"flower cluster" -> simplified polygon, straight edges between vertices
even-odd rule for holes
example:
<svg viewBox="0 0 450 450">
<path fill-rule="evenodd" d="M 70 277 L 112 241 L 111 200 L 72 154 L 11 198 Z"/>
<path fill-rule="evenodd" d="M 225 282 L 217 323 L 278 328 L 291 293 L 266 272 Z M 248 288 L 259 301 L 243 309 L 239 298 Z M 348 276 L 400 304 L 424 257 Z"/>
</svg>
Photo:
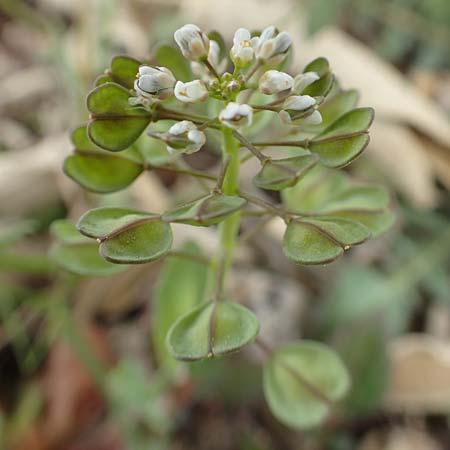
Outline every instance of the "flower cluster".
<svg viewBox="0 0 450 450">
<path fill-rule="evenodd" d="M 246 28 L 240 28 L 235 32 L 229 56 L 234 66 L 234 73 L 226 72 L 229 61 L 226 57 L 226 52 L 217 41 L 209 37 L 196 25 L 188 24 L 175 31 L 174 38 L 183 55 L 190 63 L 192 71 L 199 78 L 187 82 L 176 80 L 169 68 L 144 65 L 140 67 L 134 86 L 135 96 L 130 99 L 130 105 L 153 109 L 161 102 L 172 96 L 185 105 L 204 102 L 210 97 L 216 98 L 225 102 L 225 106 L 216 119 L 218 124 L 235 129 L 251 126 L 255 108 L 239 100 L 245 97 L 249 99 L 257 87 L 263 95 L 276 96 L 267 109 L 277 112 L 283 122 L 294 125 L 311 124 L 319 124 L 322 120 L 318 107 L 317 99 L 302 92 L 310 85 L 320 78 L 316 72 L 305 72 L 294 77 L 277 69 L 286 57 L 293 41 L 287 32 L 279 32 L 273 25 L 266 28 L 258 35 L 253 35 Z M 168 133 L 157 133 L 158 137 L 165 141 L 169 150 L 191 153 L 200 149 L 205 144 L 205 134 L 199 130 L 194 122 L 185 120 L 169 128 Z M 263 105 L 258 107 L 256 111 L 265 110 Z M 238 96 L 242 91 L 246 91 L 244 96 Z M 252 80 L 258 76 L 257 84 Z"/>
</svg>

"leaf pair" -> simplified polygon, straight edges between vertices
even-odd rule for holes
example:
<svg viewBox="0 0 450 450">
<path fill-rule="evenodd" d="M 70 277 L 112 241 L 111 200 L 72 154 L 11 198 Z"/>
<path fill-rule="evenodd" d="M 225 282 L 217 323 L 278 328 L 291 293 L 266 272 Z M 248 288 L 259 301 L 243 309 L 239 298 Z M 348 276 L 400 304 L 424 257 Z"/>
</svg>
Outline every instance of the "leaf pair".
<svg viewBox="0 0 450 450">
<path fill-rule="evenodd" d="M 165 213 L 162 217 L 164 221 L 171 222 L 182 223 L 197 226 L 210 226 L 218 223 L 222 221 L 229 215 L 239 210 L 246 204 L 246 200 L 237 196 L 229 196 L 216 192 L 178 207 L 171 211 Z"/>
<path fill-rule="evenodd" d="M 263 189 L 274 190 L 281 190 L 295 185 L 314 167 L 320 162 L 324 165 L 331 168 L 340 168 L 350 163 L 362 152 L 369 142 L 369 136 L 367 131 L 373 121 L 374 113 L 372 108 L 358 108 L 347 112 L 337 119 L 311 140 L 302 142 L 305 151 L 310 150 L 310 154 L 274 160 L 269 160 L 263 163 L 263 166 L 254 179 L 255 185 Z M 353 101 L 351 99 L 346 99 L 344 103 Z"/>
<path fill-rule="evenodd" d="M 302 183 L 283 191 L 283 200 L 288 210 L 295 213 L 288 225 L 283 240 L 283 250 L 287 257 L 300 264 L 324 264 L 332 261 L 342 255 L 345 250 L 387 230 L 393 224 L 393 214 L 388 210 L 389 196 L 386 190 L 378 186 L 352 184 L 348 177 L 339 173 L 334 173 L 324 169 L 316 168 L 305 177 Z"/>
<path fill-rule="evenodd" d="M 350 377 L 345 367 L 336 353 L 321 343 L 310 341 L 301 341 L 301 342 L 289 344 L 272 353 L 264 367 L 263 378 L 263 385 L 265 397 L 272 412 L 281 422 L 288 426 L 301 429 L 314 427 L 323 421 L 328 414 L 333 402 L 340 400 L 348 390 L 350 383 Z"/>
<path fill-rule="evenodd" d="M 170 225 L 162 221 L 159 215 L 121 208 L 107 208 L 94 209 L 84 214 L 80 219 L 77 225 L 78 230 L 86 236 L 97 239 L 100 244 L 99 251 L 101 256 L 108 261 L 118 264 L 139 264 L 153 261 L 167 254 L 172 246 L 172 233 Z"/>
<path fill-rule="evenodd" d="M 178 319 L 170 329 L 166 339 L 167 348 L 174 358 L 185 361 L 193 361 L 226 354 L 237 351 L 254 340 L 259 330 L 259 323 L 255 315 L 248 309 L 238 304 L 227 301 L 209 302 L 199 307 Z"/>
<path fill-rule="evenodd" d="M 362 224 L 354 221 L 342 218 L 330 216 L 323 217 L 319 217 L 313 218 L 292 219 L 289 223 L 285 232 L 283 239 L 282 247 L 285 254 L 288 258 L 299 264 L 325 264 L 331 262 L 339 257 L 351 246 L 362 243 L 371 236 L 370 230 Z"/>
<path fill-rule="evenodd" d="M 136 150 L 131 148 L 115 154 L 101 150 L 88 139 L 86 126 L 83 125 L 74 130 L 72 137 L 72 141 L 75 147 L 73 154 L 66 158 L 64 162 L 64 170 L 67 175 L 83 187 L 93 192 L 104 193 L 116 192 L 127 187 L 141 174 L 144 169 L 142 158 Z"/>
<path fill-rule="evenodd" d="M 346 113 L 336 120 L 310 141 L 307 148 L 312 152 L 318 155 L 323 165 L 332 168 L 338 168 L 346 166 L 362 153 L 369 142 L 369 136 L 367 131 L 373 120 L 375 111 L 371 108 L 357 108 Z"/>
<path fill-rule="evenodd" d="M 140 107 L 134 107 L 129 104 L 130 93 L 127 89 L 120 85 L 112 82 L 108 82 L 99 86 L 89 93 L 87 99 L 87 108 L 91 114 L 88 129 L 89 137 L 93 143 L 104 149 L 111 151 L 121 151 L 131 146 L 143 132 L 151 121 L 151 113 Z"/>
<path fill-rule="evenodd" d="M 310 170 L 319 162 L 319 156 L 309 154 L 275 160 L 267 160 L 261 169 L 255 177 L 254 182 L 256 186 L 262 189 L 273 190 L 278 191 L 295 185 Z"/>
</svg>

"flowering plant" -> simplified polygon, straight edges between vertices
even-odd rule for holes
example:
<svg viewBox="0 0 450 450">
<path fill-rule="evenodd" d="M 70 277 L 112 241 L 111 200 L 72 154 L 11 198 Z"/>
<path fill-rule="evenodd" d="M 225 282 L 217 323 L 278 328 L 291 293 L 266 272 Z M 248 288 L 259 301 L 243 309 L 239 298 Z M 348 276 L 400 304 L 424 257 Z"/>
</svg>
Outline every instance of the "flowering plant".
<svg viewBox="0 0 450 450">
<path fill-rule="evenodd" d="M 172 248 L 172 222 L 204 227 L 218 225 L 220 237 L 219 253 L 208 263 L 214 280 L 209 299 L 175 320 L 167 335 L 167 348 L 174 358 L 184 361 L 194 361 L 236 352 L 255 340 L 267 356 L 264 368 L 264 392 L 271 410 L 284 423 L 294 427 L 310 427 L 324 419 L 333 403 L 343 397 L 349 385 L 349 376 L 338 356 L 323 344 L 304 340 L 274 349 L 258 336 L 259 323 L 253 312 L 228 298 L 226 286 L 227 275 L 232 264 L 241 222 L 248 216 L 279 216 L 287 226 L 281 247 L 288 258 L 298 264 L 324 264 L 333 261 L 350 248 L 384 232 L 393 222 L 384 188 L 354 182 L 339 169 L 351 163 L 367 146 L 374 113 L 370 107 L 355 108 L 358 98 L 356 91 L 340 89 L 326 58 L 316 58 L 294 77 L 287 73 L 292 43 L 289 34 L 270 26 L 255 36 L 243 28 L 236 30 L 230 52 L 217 32 L 207 34 L 195 25 L 189 24 L 176 31 L 174 37 L 181 53 L 171 46 L 161 46 L 155 52 L 156 65 L 123 56 L 114 57 L 109 69 L 95 81 L 95 87 L 88 96 L 89 123 L 76 129 L 72 136 L 75 151 L 63 163 L 66 174 L 88 190 L 101 193 L 114 192 L 126 188 L 145 170 L 165 170 L 197 178 L 204 183 L 211 183 L 204 195 L 161 214 L 124 208 L 104 207 L 88 211 L 78 221 L 76 229 L 67 222 L 54 223 L 53 230 L 58 241 L 53 250 L 54 258 L 69 270 L 86 275 L 109 275 L 124 269 L 123 265 L 147 263 L 176 253 Z M 209 142 L 220 137 L 222 144 L 220 167 L 213 173 L 195 170 L 186 165 L 183 155 L 208 150 Z M 239 167 L 252 157 L 258 159 L 260 167 L 254 178 L 255 190 L 280 192 L 282 203 L 272 203 L 262 196 L 242 189 L 239 176 Z M 150 146 L 140 146 L 141 135 L 147 130 Z"/>
</svg>

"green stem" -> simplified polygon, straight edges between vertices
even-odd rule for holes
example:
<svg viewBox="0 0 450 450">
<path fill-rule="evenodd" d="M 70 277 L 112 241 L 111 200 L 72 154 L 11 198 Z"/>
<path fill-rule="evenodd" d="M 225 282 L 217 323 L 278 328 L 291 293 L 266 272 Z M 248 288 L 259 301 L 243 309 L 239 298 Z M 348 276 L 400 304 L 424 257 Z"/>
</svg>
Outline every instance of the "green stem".
<svg viewBox="0 0 450 450">
<path fill-rule="evenodd" d="M 239 229 L 241 214 L 239 211 L 225 218 L 219 227 L 220 233 L 220 252 L 218 260 L 216 264 L 217 284 L 216 289 L 216 300 L 222 299 L 226 275 L 232 263 L 235 249 L 237 236 Z M 238 195 L 239 179 L 238 181 L 240 164 L 239 157 L 239 145 L 234 137 L 232 129 L 224 129 L 223 154 L 224 164 L 228 164 L 222 184 L 222 192 L 227 195 L 234 196 Z"/>
</svg>

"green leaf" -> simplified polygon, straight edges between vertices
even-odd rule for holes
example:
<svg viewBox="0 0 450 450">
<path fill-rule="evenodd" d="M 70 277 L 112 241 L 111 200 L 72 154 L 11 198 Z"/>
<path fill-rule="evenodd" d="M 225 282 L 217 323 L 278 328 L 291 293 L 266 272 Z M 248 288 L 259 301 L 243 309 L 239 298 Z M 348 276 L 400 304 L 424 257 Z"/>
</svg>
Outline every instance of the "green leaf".
<svg viewBox="0 0 450 450">
<path fill-rule="evenodd" d="M 254 182 L 257 187 L 270 190 L 281 190 L 294 185 L 310 170 L 320 161 L 315 155 L 303 155 L 277 160 L 269 160 L 263 164 L 262 168 L 254 178 Z"/>
<path fill-rule="evenodd" d="M 128 102 L 130 95 L 129 91 L 120 85 L 113 83 L 106 83 L 96 88 L 90 92 L 87 98 L 87 105 L 88 109 L 91 113 L 91 119 L 88 126 L 88 131 L 89 137 L 95 144 L 104 149 L 112 151 L 120 151 L 125 149 L 133 144 L 146 128 L 150 121 L 151 116 L 149 112 L 143 109 L 130 106 Z"/>
<path fill-rule="evenodd" d="M 99 255 L 97 245 L 91 242 L 72 244 L 55 244 L 50 251 L 50 256 L 57 264 L 68 271 L 79 275 L 97 277 L 114 275 L 123 271 L 126 267 L 117 266 L 106 261 Z"/>
<path fill-rule="evenodd" d="M 326 216 L 321 217 L 302 218 L 301 222 L 305 224 L 310 224 L 318 230 L 327 235 L 340 244 L 345 247 L 359 244 L 370 238 L 371 234 L 370 230 L 362 224 L 351 220 L 338 217 Z"/>
<path fill-rule="evenodd" d="M 249 310 L 238 304 L 226 301 L 209 302 L 178 319 L 170 329 L 167 338 L 167 348 L 174 358 L 186 361 L 193 361 L 215 356 L 219 356 L 239 350 L 254 340 L 259 330 L 259 323 L 255 315 Z"/>
<path fill-rule="evenodd" d="M 75 274 L 86 276 L 109 276 L 126 270 L 126 266 L 117 266 L 106 261 L 100 257 L 96 243 L 81 235 L 70 221 L 66 220 L 59 220 L 52 223 L 51 232 L 59 242 L 55 243 L 50 251 L 51 258 L 61 267 Z"/>
<path fill-rule="evenodd" d="M 349 90 L 342 90 L 322 104 L 319 110 L 322 116 L 322 122 L 319 128 L 324 129 L 330 125 L 347 112 L 355 108 L 359 99 L 359 95 L 357 91 L 353 89 Z"/>
<path fill-rule="evenodd" d="M 351 134 L 357 134 L 366 132 L 370 126 L 374 118 L 374 112 L 373 108 L 366 107 L 364 108 L 356 108 L 346 113 L 329 126 L 321 133 L 313 139 L 313 142 L 329 139 Z"/>
<path fill-rule="evenodd" d="M 119 55 L 114 57 L 111 61 L 110 68 L 107 73 L 112 79 L 116 83 L 121 85 L 128 89 L 133 89 L 135 80 L 142 62 L 128 56 L 123 56 Z"/>
<path fill-rule="evenodd" d="M 289 210 L 302 214 L 330 214 L 335 215 L 344 211 L 349 212 L 385 212 L 389 205 L 390 199 L 389 193 L 384 187 L 375 185 L 357 184 L 348 176 L 343 173 L 326 169 L 317 165 L 313 170 L 308 173 L 300 183 L 283 191 L 282 195 L 284 203 Z"/>
<path fill-rule="evenodd" d="M 283 240 L 283 250 L 287 257 L 297 263 L 302 264 L 324 264 L 332 261 L 343 254 L 349 247 L 363 242 L 371 236 L 370 230 L 362 224 L 348 219 L 327 216 L 325 217 L 314 217 L 298 219 L 293 219 L 288 225 Z"/>
<path fill-rule="evenodd" d="M 174 360 L 168 355 L 165 339 L 170 328 L 177 319 L 203 303 L 207 285 L 209 270 L 207 265 L 190 258 L 172 256 L 165 261 L 159 274 L 156 288 L 152 300 L 152 335 L 157 359 L 160 363 L 173 364 Z M 180 251 L 195 255 L 201 254 L 201 250 L 195 243 L 189 242 L 181 246 Z"/>
<path fill-rule="evenodd" d="M 304 68 L 303 73 L 310 72 L 315 72 L 320 76 L 318 77 L 322 77 L 325 75 L 329 72 L 330 72 L 330 67 L 329 63 L 327 59 L 323 57 L 318 57 L 311 62 Z"/>
<path fill-rule="evenodd" d="M 368 134 L 363 134 L 339 139 L 331 141 L 311 141 L 309 147 L 308 147 L 310 151 L 320 156 L 321 163 L 330 168 L 340 168 L 349 164 L 360 155 L 367 146 L 370 139 Z"/>
<path fill-rule="evenodd" d="M 327 202 L 320 210 L 323 213 L 333 213 L 337 211 L 380 211 L 386 208 L 389 204 L 390 198 L 387 189 L 382 186 L 372 185 L 354 185 L 342 190 L 329 198 Z"/>
<path fill-rule="evenodd" d="M 176 79 L 184 82 L 192 80 L 192 73 L 188 62 L 182 55 L 178 50 L 173 47 L 166 45 L 162 45 L 156 48 L 154 56 L 159 65 L 166 67 L 171 70 Z"/>
<path fill-rule="evenodd" d="M 296 263 L 305 265 L 316 264 L 325 264 L 333 261 L 343 254 L 344 250 L 343 246 L 334 240 L 327 234 L 323 233 L 322 231 L 311 225 L 292 220 L 287 227 L 283 238 L 282 247 L 284 252 L 287 257 Z"/>
<path fill-rule="evenodd" d="M 319 425 L 328 415 L 331 403 L 342 399 L 350 386 L 350 378 L 347 370 L 338 356 L 334 351 L 321 343 L 309 341 L 304 341 L 297 343 L 289 344 L 274 352 L 264 367 L 263 378 L 264 395 L 272 412 L 279 421 L 288 426 L 299 429 L 306 429 Z"/>
<path fill-rule="evenodd" d="M 91 242 L 84 237 L 80 234 L 75 226 L 70 220 L 63 219 L 53 221 L 50 227 L 50 234 L 57 240 L 64 243 L 71 244 Z"/>
<path fill-rule="evenodd" d="M 385 332 L 384 327 L 379 325 L 376 320 L 371 323 L 367 323 L 364 327 L 359 324 L 346 326 L 345 336 L 340 336 L 338 347 L 339 352 L 350 372 L 352 379 L 357 381 L 352 385 L 345 402 L 346 408 L 351 415 L 368 414 L 375 411 L 380 407 L 387 385 L 388 366 L 387 361 Z"/>
<path fill-rule="evenodd" d="M 104 193 L 114 192 L 123 189 L 131 184 L 143 171 L 143 167 L 142 156 L 133 148 L 127 149 L 115 155 L 102 150 L 90 141 L 87 135 L 87 125 L 82 125 L 74 130 L 72 134 L 72 141 L 75 147 L 74 153 L 65 159 L 63 168 L 66 174 L 76 182 L 85 188 L 93 192 Z"/>
<path fill-rule="evenodd" d="M 80 151 L 74 151 L 76 152 L 65 159 L 63 168 L 66 175 L 86 189 L 93 192 L 102 193 L 109 193 L 118 191 L 127 187 L 142 173 L 143 169 L 142 165 L 121 157 L 108 154 L 99 154 Z"/>
<path fill-rule="evenodd" d="M 108 261 L 120 264 L 140 264 L 153 261 L 166 255 L 170 250 L 172 243 L 172 232 L 169 224 L 162 221 L 158 218 L 154 218 L 127 226 L 114 232 L 101 242 L 100 247 L 100 255 Z"/>
<path fill-rule="evenodd" d="M 73 130 L 71 136 L 71 140 L 73 145 L 75 149 L 89 151 L 87 150 L 95 151 L 100 149 L 89 139 L 87 129 L 87 124 L 82 124 Z"/>
<path fill-rule="evenodd" d="M 373 238 L 379 237 L 382 234 L 389 230 L 395 224 L 395 214 L 390 211 L 341 211 L 339 212 L 334 212 L 333 215 L 351 220 L 362 224 L 370 230 Z"/>
<path fill-rule="evenodd" d="M 77 224 L 78 231 L 86 236 L 97 239 L 102 239 L 127 227 L 139 224 L 143 222 L 160 218 L 157 214 L 143 212 L 130 209 L 111 207 L 101 207 L 86 212 L 79 220 Z"/>
<path fill-rule="evenodd" d="M 229 196 L 218 193 L 213 193 L 192 202 L 190 202 L 162 215 L 163 221 L 182 223 L 198 226 L 209 226 L 221 222 L 229 215 L 239 210 L 246 204 L 246 200 L 237 196 Z"/>
<path fill-rule="evenodd" d="M 110 82 L 114 82 L 113 78 L 111 76 L 104 74 L 100 74 L 94 81 L 94 87 L 97 87 L 103 84 L 109 83 Z"/>
<path fill-rule="evenodd" d="M 312 71 L 317 73 L 320 77 L 319 79 L 308 86 L 302 91 L 301 95 L 309 95 L 315 97 L 325 97 L 330 91 L 333 85 L 334 80 L 334 76 L 331 71 L 328 61 L 324 57 L 319 57 L 313 61 L 305 67 L 304 72 L 308 72 Z"/>
</svg>

